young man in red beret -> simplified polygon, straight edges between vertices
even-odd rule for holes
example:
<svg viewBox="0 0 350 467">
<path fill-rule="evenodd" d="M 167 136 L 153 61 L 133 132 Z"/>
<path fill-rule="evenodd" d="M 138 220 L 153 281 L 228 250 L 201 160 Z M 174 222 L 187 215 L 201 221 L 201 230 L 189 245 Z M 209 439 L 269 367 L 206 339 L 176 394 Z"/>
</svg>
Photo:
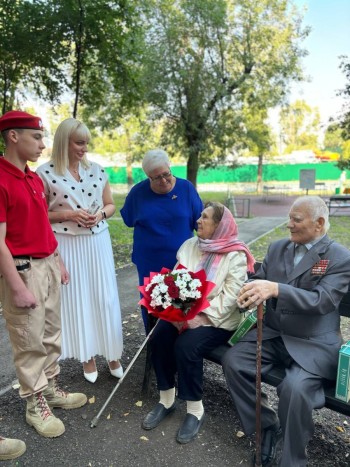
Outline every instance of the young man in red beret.
<svg viewBox="0 0 350 467">
<path fill-rule="evenodd" d="M 5 154 L 0 159 L 0 298 L 13 351 L 14 361 L 20 385 L 19 395 L 27 400 L 26 415 L 26 422 L 35 428 L 39 434 L 45 437 L 58 437 L 65 431 L 64 423 L 51 412 L 51 408 L 58 407 L 69 409 L 81 407 L 87 402 L 86 395 L 79 393 L 67 393 L 58 387 L 57 376 L 60 370 L 58 362 L 61 352 L 60 340 L 61 334 L 60 309 L 60 283 L 68 284 L 69 276 L 57 251 L 57 244 L 48 219 L 47 208 L 42 180 L 27 167 L 27 161 L 36 162 L 45 147 L 43 140 L 44 134 L 41 118 L 19 111 L 9 111 L 0 118 L 0 130 L 5 143 Z"/>
</svg>

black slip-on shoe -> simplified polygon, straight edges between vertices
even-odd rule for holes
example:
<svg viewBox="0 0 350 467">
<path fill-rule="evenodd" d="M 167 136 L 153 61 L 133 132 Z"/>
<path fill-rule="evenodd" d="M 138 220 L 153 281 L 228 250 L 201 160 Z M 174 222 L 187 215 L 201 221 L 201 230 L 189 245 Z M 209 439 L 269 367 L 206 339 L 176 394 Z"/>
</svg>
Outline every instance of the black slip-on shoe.
<svg viewBox="0 0 350 467">
<path fill-rule="evenodd" d="M 282 430 L 278 422 L 263 430 L 262 435 L 261 458 L 261 463 L 262 467 L 269 467 L 275 464 L 278 451 L 282 443 Z M 253 461 L 253 466 L 257 465 L 256 464 L 256 458 L 254 454 Z"/>
<path fill-rule="evenodd" d="M 166 409 L 164 405 L 160 403 L 156 403 L 158 404 L 147 414 L 142 423 L 142 428 L 146 430 L 150 430 L 154 428 L 159 425 L 162 420 L 167 416 L 174 411 L 176 407 L 176 403 L 174 402 L 172 406 L 170 408 Z"/>
<path fill-rule="evenodd" d="M 184 421 L 181 426 L 178 432 L 176 440 L 181 444 L 186 444 L 196 437 L 204 420 L 204 412 L 202 416 L 199 420 L 194 414 L 187 414 Z"/>
</svg>

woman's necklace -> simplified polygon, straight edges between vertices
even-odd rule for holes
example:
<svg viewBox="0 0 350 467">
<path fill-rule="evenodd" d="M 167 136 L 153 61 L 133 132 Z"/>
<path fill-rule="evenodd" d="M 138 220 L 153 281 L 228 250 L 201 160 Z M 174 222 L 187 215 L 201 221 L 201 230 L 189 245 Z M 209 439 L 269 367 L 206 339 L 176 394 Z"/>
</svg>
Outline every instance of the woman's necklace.
<svg viewBox="0 0 350 467">
<path fill-rule="evenodd" d="M 68 167 L 70 168 L 68 168 L 70 172 L 76 180 L 79 180 L 80 178 L 78 166 L 76 169 L 72 168 Z"/>
</svg>

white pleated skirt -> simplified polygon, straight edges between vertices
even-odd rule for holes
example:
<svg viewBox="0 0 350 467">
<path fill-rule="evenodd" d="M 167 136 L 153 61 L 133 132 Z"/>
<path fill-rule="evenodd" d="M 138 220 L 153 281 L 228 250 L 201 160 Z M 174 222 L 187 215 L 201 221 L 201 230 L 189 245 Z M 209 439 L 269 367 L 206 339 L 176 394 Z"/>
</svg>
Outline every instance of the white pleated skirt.
<svg viewBox="0 0 350 467">
<path fill-rule="evenodd" d="M 110 235 L 107 229 L 98 234 L 73 236 L 62 234 L 56 234 L 59 250 L 70 276 L 69 284 L 61 287 L 62 293 L 61 313 L 62 319 L 62 358 L 75 358 L 82 362 L 87 361 L 96 355 L 101 355 L 109 361 L 120 359 L 123 348 L 123 342 L 121 316 L 119 300 Z"/>
</svg>

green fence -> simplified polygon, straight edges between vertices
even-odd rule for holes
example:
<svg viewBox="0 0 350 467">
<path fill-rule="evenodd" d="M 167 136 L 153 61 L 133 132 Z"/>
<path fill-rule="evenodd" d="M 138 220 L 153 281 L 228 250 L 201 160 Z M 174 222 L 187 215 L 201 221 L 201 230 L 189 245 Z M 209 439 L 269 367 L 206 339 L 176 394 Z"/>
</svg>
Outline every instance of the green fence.
<svg viewBox="0 0 350 467">
<path fill-rule="evenodd" d="M 337 168 L 336 163 L 328 162 L 329 163 L 307 164 L 290 164 L 286 165 L 270 164 L 264 164 L 262 177 L 264 182 L 277 181 L 299 181 L 299 174 L 301 169 L 316 169 L 316 180 L 320 181 L 325 180 L 338 180 L 342 172 Z M 215 168 L 199 169 L 197 180 L 197 184 L 212 183 L 232 183 L 236 182 L 243 183 L 252 183 L 257 181 L 257 177 L 258 165 L 243 165 L 234 169 L 224 166 L 220 166 Z M 127 178 L 126 167 L 107 167 L 105 169 L 108 175 L 110 183 L 115 184 L 127 184 Z M 132 168 L 132 172 L 133 182 L 136 183 L 146 178 L 141 168 Z M 186 166 L 172 166 L 171 169 L 174 175 L 182 178 L 186 178 Z M 350 171 L 346 171 L 347 179 L 350 179 Z"/>
</svg>

